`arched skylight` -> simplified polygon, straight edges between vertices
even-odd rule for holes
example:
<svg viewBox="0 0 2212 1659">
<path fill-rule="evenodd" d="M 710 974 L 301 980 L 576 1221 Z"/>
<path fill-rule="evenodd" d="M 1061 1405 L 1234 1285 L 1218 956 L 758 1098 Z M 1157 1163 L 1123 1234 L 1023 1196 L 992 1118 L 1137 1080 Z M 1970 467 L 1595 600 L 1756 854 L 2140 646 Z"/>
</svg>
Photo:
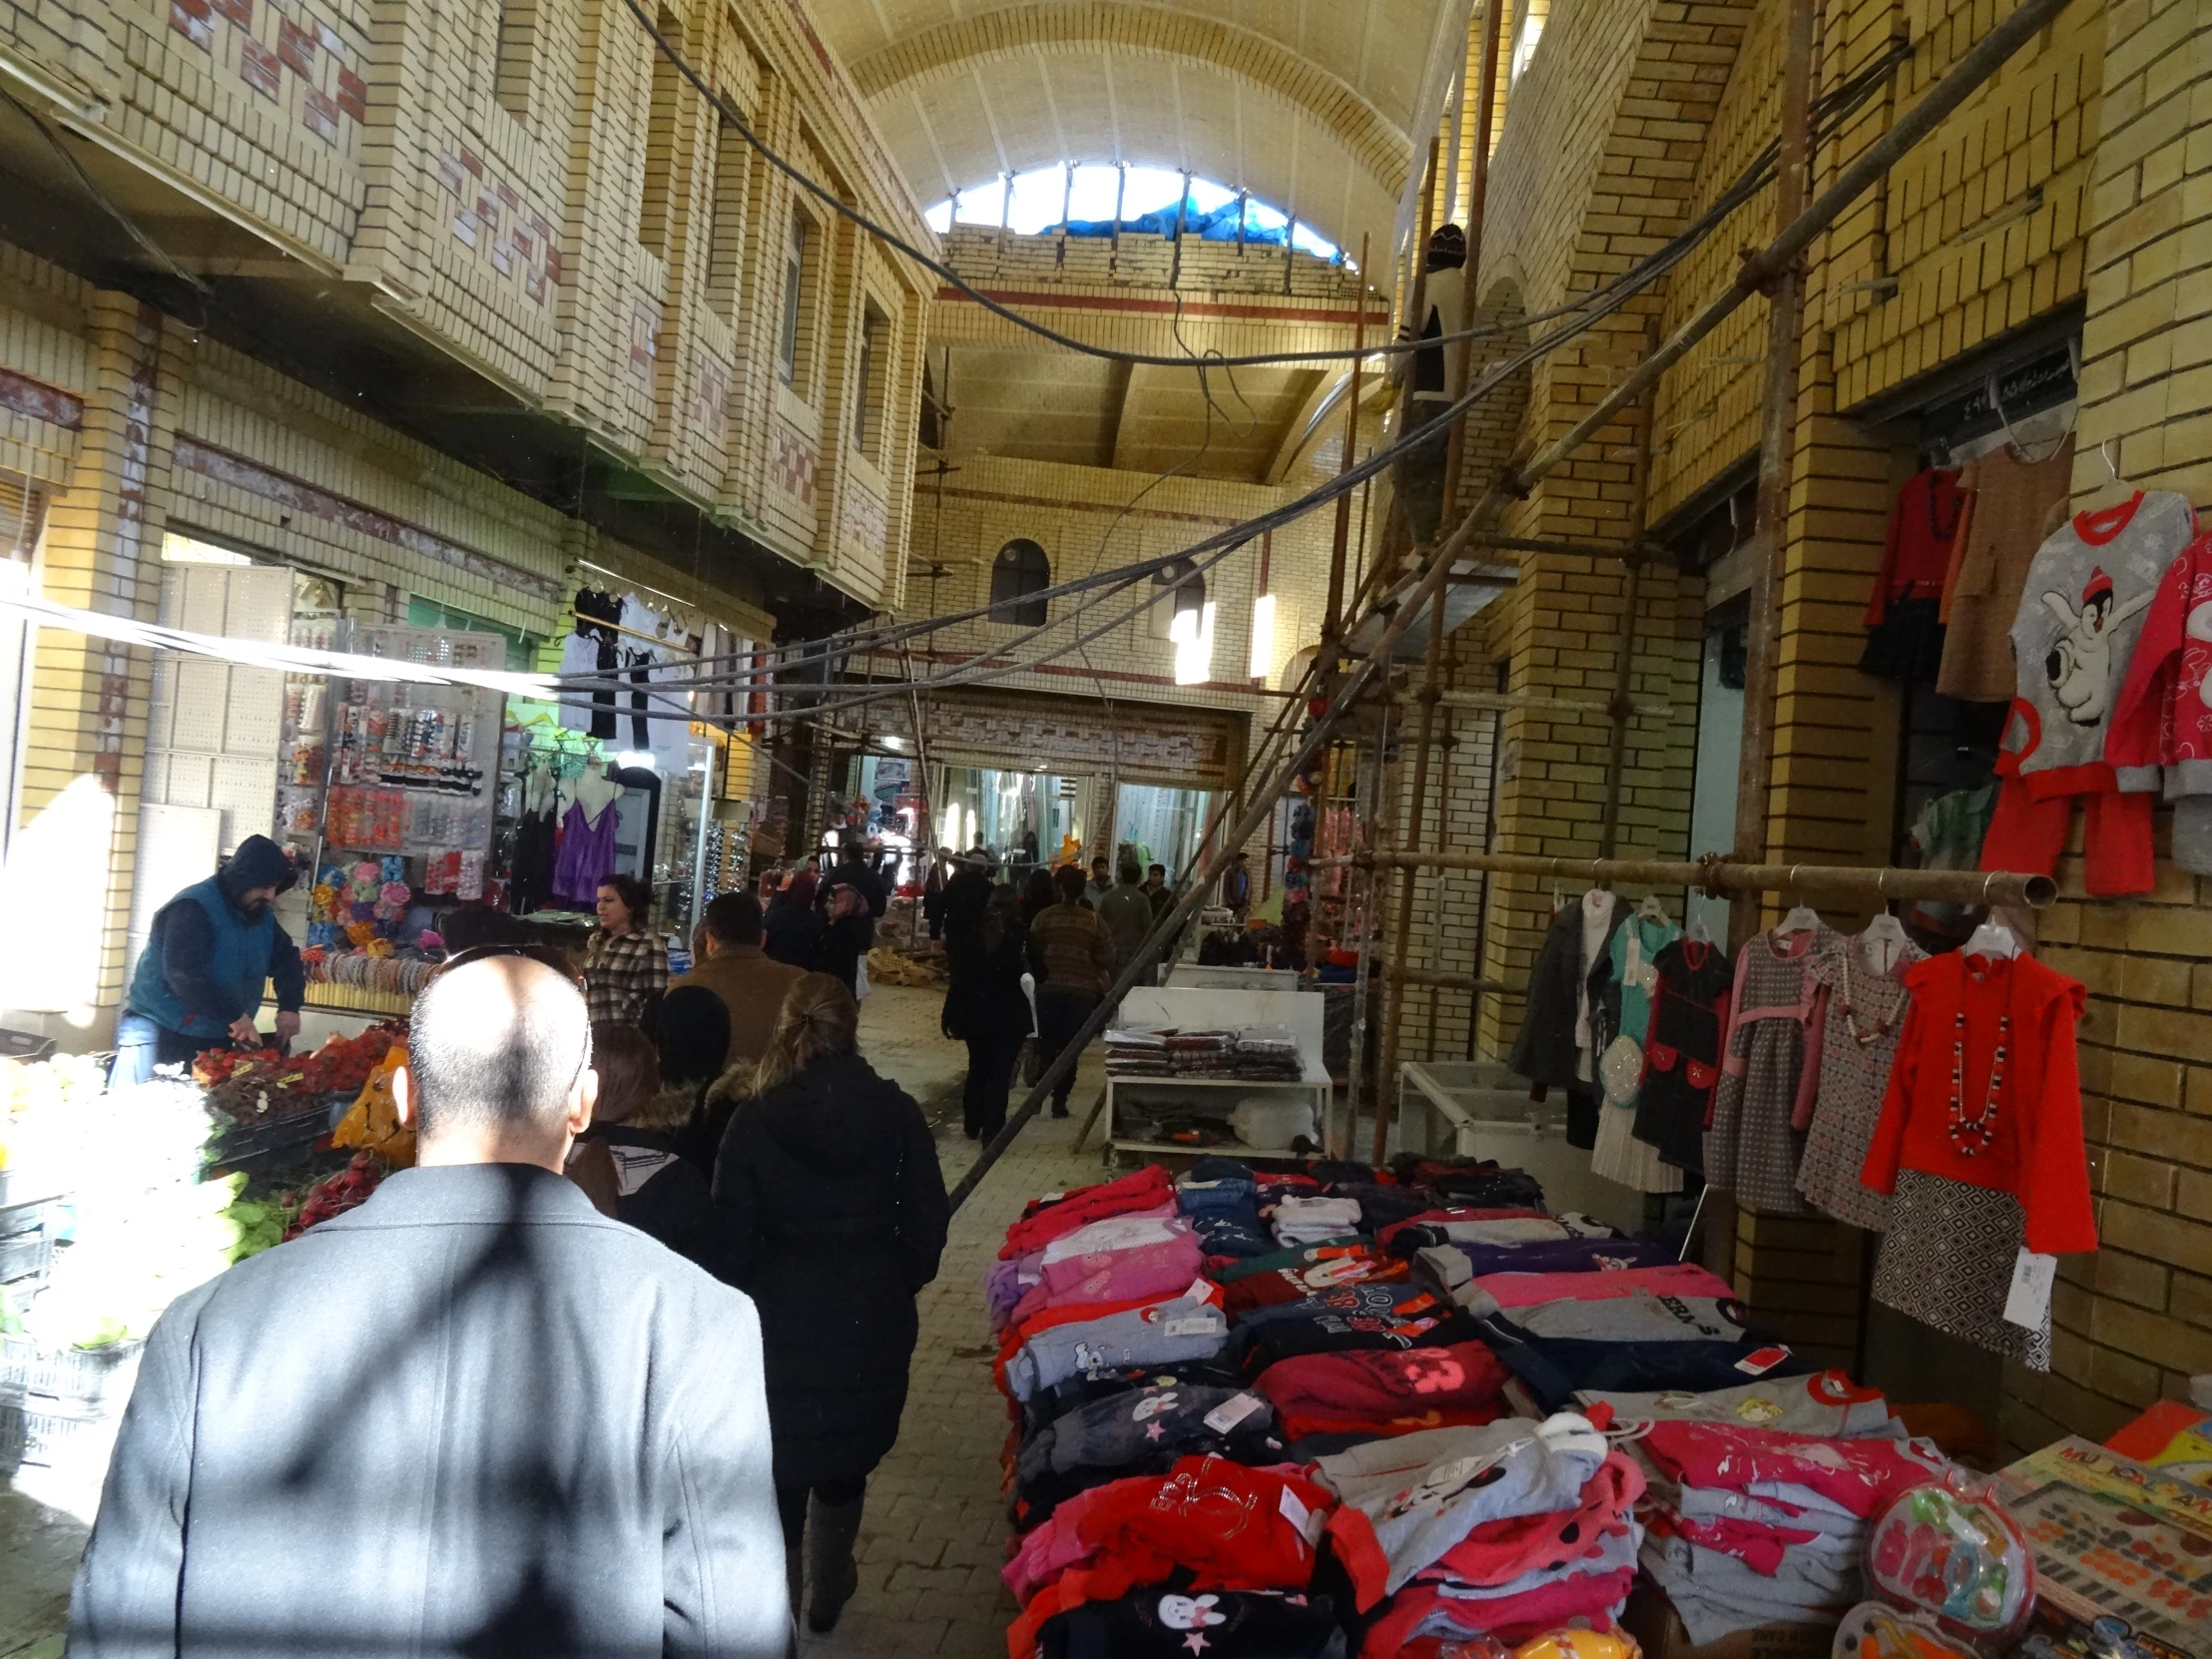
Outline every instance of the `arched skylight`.
<svg viewBox="0 0 2212 1659">
<path fill-rule="evenodd" d="M 929 226 L 942 235 L 955 223 L 996 229 L 1002 223 L 1016 235 L 1056 234 L 1065 223 L 1070 235 L 1110 235 L 1120 194 L 1120 222 L 1124 230 L 1173 235 L 1178 225 L 1177 203 L 1185 181 L 1177 171 L 1156 167 L 1083 164 L 1049 166 L 986 181 L 936 204 L 924 214 Z M 1248 197 L 1243 206 L 1243 235 L 1248 244 L 1281 247 L 1288 233 L 1294 247 L 1321 260 L 1341 260 L 1341 249 L 1280 210 Z M 1183 229 L 1208 241 L 1234 242 L 1238 236 L 1238 193 L 1215 182 L 1192 177 L 1181 218 Z"/>
</svg>

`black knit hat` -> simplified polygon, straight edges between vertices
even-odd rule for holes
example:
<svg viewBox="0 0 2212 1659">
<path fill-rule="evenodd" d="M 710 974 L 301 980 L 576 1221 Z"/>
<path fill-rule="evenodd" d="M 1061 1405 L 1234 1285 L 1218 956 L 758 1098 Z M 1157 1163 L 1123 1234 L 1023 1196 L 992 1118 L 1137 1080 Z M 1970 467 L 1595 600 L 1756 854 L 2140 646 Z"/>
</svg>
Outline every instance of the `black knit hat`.
<svg viewBox="0 0 2212 1659">
<path fill-rule="evenodd" d="M 224 891 L 233 898 L 258 887 L 271 886 L 280 893 L 289 890 L 297 881 L 297 871 L 286 850 L 266 835 L 254 834 L 242 841 L 222 868 L 220 879 Z"/>
<path fill-rule="evenodd" d="M 1455 224 L 1446 224 L 1435 229 L 1430 238 L 1424 263 L 1427 270 L 1462 269 L 1466 261 L 1466 241 L 1463 231 Z"/>
<path fill-rule="evenodd" d="M 727 1005 L 715 991 L 699 984 L 670 989 L 661 1003 L 657 1024 L 662 1082 L 669 1084 L 706 1082 L 720 1076 L 726 1065 L 731 1037 L 731 1024 Z"/>
</svg>

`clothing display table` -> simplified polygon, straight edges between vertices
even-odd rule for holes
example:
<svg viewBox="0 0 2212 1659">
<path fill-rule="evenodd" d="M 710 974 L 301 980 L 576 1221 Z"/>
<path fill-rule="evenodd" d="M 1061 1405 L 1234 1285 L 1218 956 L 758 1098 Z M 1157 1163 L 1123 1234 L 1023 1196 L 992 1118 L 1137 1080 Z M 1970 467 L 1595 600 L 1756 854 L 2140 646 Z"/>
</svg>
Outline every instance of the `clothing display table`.
<svg viewBox="0 0 2212 1659">
<path fill-rule="evenodd" d="M 1439 1157 L 1479 1157 L 1526 1170 L 1565 1206 L 1631 1232 L 1642 1226 L 1643 1200 L 1634 1190 L 1593 1174 L 1588 1153 L 1567 1143 L 1565 1093 L 1553 1089 L 1544 1100 L 1531 1099 L 1531 1085 L 1500 1062 L 1432 1061 L 1399 1064 L 1397 1150 Z"/>
<path fill-rule="evenodd" d="M 1116 1028 L 1162 1031 L 1236 1031 L 1275 1027 L 1288 1030 L 1298 1050 L 1298 1079 L 1260 1080 L 1230 1076 L 1116 1076 L 1110 1061 L 1106 1085 L 1107 1159 L 1126 1153 L 1150 1156 L 1201 1153 L 1218 1147 L 1261 1158 L 1292 1158 L 1302 1155 L 1291 1145 L 1254 1146 L 1242 1140 L 1230 1126 L 1233 1112 L 1247 1100 L 1306 1105 L 1318 1134 L 1332 1085 L 1323 1058 L 1323 998 L 1309 991 L 1170 986 L 1132 989 L 1123 1002 Z M 1173 1108 L 1192 1119 L 1201 1138 L 1186 1141 L 1166 1138 L 1153 1127 L 1162 1108 Z"/>
</svg>

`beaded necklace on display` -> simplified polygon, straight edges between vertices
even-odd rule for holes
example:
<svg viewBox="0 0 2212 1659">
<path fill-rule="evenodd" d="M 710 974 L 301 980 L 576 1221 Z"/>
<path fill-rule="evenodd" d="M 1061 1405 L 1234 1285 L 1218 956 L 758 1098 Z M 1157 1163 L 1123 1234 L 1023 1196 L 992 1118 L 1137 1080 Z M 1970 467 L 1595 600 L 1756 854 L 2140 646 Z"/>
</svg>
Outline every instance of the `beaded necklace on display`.
<svg viewBox="0 0 2212 1659">
<path fill-rule="evenodd" d="M 1965 1020 L 1962 995 L 1953 1023 L 1953 1050 L 1948 1131 L 1952 1143 L 1961 1156 L 1970 1157 L 1990 1147 L 1998 1122 L 2010 1037 L 2009 1007 L 2000 1013 L 1988 1084 L 1979 1116 L 1967 1120 L 1963 1109 Z"/>
</svg>

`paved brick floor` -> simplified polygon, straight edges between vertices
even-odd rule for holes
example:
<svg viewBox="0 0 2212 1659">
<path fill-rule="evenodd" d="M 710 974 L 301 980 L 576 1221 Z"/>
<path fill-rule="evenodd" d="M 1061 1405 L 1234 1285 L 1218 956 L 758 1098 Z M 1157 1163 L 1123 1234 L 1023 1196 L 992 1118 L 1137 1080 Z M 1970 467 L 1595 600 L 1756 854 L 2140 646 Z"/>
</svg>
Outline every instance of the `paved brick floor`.
<svg viewBox="0 0 2212 1659">
<path fill-rule="evenodd" d="M 1103 1083 L 1095 1049 L 1079 1074 L 1071 1120 L 1036 1119 L 954 1219 L 941 1273 L 920 1300 L 920 1336 L 900 1439 L 871 1481 L 862 1529 L 860 1590 L 831 1637 L 806 1639 L 808 1656 L 945 1655 L 955 1659 L 991 1659 L 1004 1653 L 1004 1627 L 1016 1610 L 998 1578 L 1008 1527 L 999 1488 L 999 1456 L 1008 1428 L 1005 1404 L 989 1377 L 994 1353 L 980 1286 L 1007 1227 L 1030 1196 L 1101 1178 L 1102 1165 L 1095 1134 L 1088 1154 L 1073 1153 L 1074 1134 Z M 965 1052 L 936 1033 L 937 995 L 887 988 L 869 995 L 863 1010 L 862 1045 L 877 1068 L 897 1078 L 931 1112 L 948 1186 L 972 1161 L 973 1149 L 961 1134 L 959 1096 Z"/>
<path fill-rule="evenodd" d="M 809 1659 L 886 1659 L 907 1654 L 993 1659 L 1004 1652 L 1003 1629 L 1014 1610 L 997 1577 L 1007 1529 L 998 1488 L 998 1454 L 1008 1428 L 1004 1405 L 989 1377 L 992 1346 L 980 1290 L 1005 1228 L 1030 1196 L 1100 1178 L 1100 1154 L 1072 1152 L 1074 1132 L 1102 1083 L 1095 1050 L 1080 1072 L 1073 1121 L 1037 1120 L 955 1218 L 941 1274 L 920 1300 L 920 1338 L 900 1440 L 871 1481 L 862 1532 L 860 1590 L 833 1635 L 804 1642 Z M 85 1531 L 73 1518 L 0 1486 L 0 1659 L 46 1659 L 59 1654 L 69 1586 Z M 965 1050 L 938 1034 L 938 992 L 880 986 L 863 1003 L 860 1040 L 869 1060 L 912 1092 L 933 1121 L 948 1186 L 969 1166 L 975 1149 L 961 1135 L 959 1095 Z"/>
</svg>

